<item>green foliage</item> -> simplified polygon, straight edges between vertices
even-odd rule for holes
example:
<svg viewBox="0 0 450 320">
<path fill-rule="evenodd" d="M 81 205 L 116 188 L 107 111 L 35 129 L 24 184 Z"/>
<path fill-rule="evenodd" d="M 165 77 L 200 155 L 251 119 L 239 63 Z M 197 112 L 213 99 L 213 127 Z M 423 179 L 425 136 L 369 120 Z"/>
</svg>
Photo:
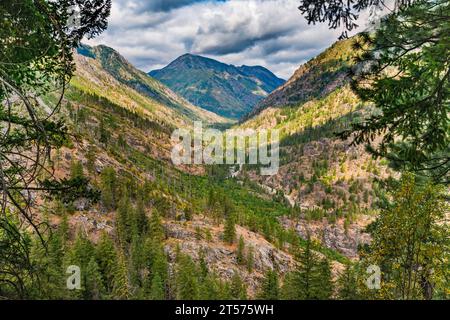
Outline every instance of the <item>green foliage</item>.
<svg viewBox="0 0 450 320">
<path fill-rule="evenodd" d="M 0 226 L 0 233 L 10 233 L 15 222 L 6 215 L 6 208 L 16 208 L 21 220 L 28 221 L 26 228 L 32 227 L 43 241 L 42 231 L 29 208 L 34 200 L 30 190 L 49 192 L 62 198 L 61 190 L 68 191 L 70 187 L 65 179 L 61 184 L 52 176 L 42 180 L 38 178 L 48 174 L 47 167 L 52 149 L 62 147 L 68 140 L 67 127 L 57 114 L 62 100 L 62 95 L 55 104 L 41 103 L 41 97 L 49 91 L 66 86 L 73 73 L 73 51 L 84 37 L 93 37 L 106 29 L 106 19 L 109 15 L 111 4 L 110 0 L 92 1 L 25 1 L 3 1 L 0 10 L 0 130 L 3 134 L 0 139 L 0 160 L 1 174 L 0 203 L 2 220 Z M 25 255 L 0 264 L 0 283 L 8 283 L 16 293 L 9 291 L 4 294 L 25 298 L 25 281 L 17 270 L 12 277 L 8 267 L 21 259 L 30 260 L 19 229 L 14 241 L 23 249 L 16 251 L 15 256 Z M 77 29 L 69 25 L 70 7 L 76 3 L 80 11 L 80 25 Z M 0 257 L 9 257 L 9 249 L 1 245 Z M 15 244 L 8 242 L 14 238 L 6 237 L 6 243 L 15 249 Z M 25 271 L 31 266 L 23 263 L 22 267 Z"/>
<path fill-rule="evenodd" d="M 114 299 L 123 300 L 128 299 L 132 297 L 130 283 L 126 259 L 123 253 L 120 250 L 118 253 L 118 259 L 116 267 L 114 271 L 114 281 L 112 295 Z"/>
<path fill-rule="evenodd" d="M 244 254 L 245 248 L 245 244 L 243 236 L 241 235 L 239 239 L 239 241 L 236 255 L 236 259 L 237 263 L 241 265 L 245 264 L 245 258 Z"/>
<path fill-rule="evenodd" d="M 450 25 L 447 18 L 450 12 L 450 3 L 446 0 L 410 1 L 410 6 L 389 15 L 384 19 L 374 34 L 363 33 L 354 46 L 359 52 L 358 61 L 371 66 L 355 76 L 354 88 L 361 98 L 374 104 L 377 109 L 375 114 L 354 126 L 345 136 L 356 131 L 356 143 L 372 143 L 376 135 L 384 132 L 382 141 L 369 149 L 376 155 L 382 156 L 392 161 L 393 166 L 398 169 L 409 170 L 431 177 L 437 182 L 448 183 L 450 167 L 450 136 L 449 117 L 450 111 L 449 96 L 450 92 L 449 81 L 450 68 L 448 60 Z"/>
<path fill-rule="evenodd" d="M 117 252 L 113 242 L 109 236 L 105 233 L 103 233 L 96 247 L 95 255 L 99 270 L 103 277 L 103 285 L 108 293 L 113 291 L 114 285 L 114 280 L 115 272 L 118 267 Z"/>
<path fill-rule="evenodd" d="M 197 267 L 189 256 L 182 255 L 179 259 L 177 267 L 176 284 L 177 282 L 176 298 L 182 300 L 194 300 L 198 299 L 200 286 L 197 276 Z"/>
<path fill-rule="evenodd" d="M 226 217 L 224 231 L 224 236 L 223 234 L 224 241 L 230 244 L 234 243 L 236 235 L 235 224 L 235 217 L 233 213 L 229 213 Z"/>
<path fill-rule="evenodd" d="M 330 298 L 333 291 L 330 266 L 328 260 L 320 260 L 316 253 L 312 250 L 311 241 L 308 239 L 304 248 L 297 257 L 299 265 L 296 271 L 287 275 L 282 290 L 282 295 L 284 299 L 293 300 L 325 300 Z"/>
<path fill-rule="evenodd" d="M 72 161 L 70 170 L 71 176 L 70 174 L 71 179 L 73 179 L 84 178 L 83 167 L 82 163 L 79 161 Z"/>
<path fill-rule="evenodd" d="M 443 188 L 429 184 L 421 185 L 412 174 L 404 174 L 399 184 L 392 192 L 392 202 L 388 206 L 381 210 L 379 217 L 369 229 L 373 239 L 371 245 L 363 251 L 363 260 L 366 265 L 374 264 L 380 266 L 383 279 L 382 283 L 381 298 L 420 299 L 432 299 L 439 291 L 444 292 L 447 284 L 448 274 L 448 225 L 444 222 L 448 207 L 445 197 L 446 192 Z"/>
<path fill-rule="evenodd" d="M 345 268 L 343 272 L 339 277 L 337 281 L 338 298 L 344 300 L 355 300 L 359 299 L 357 280 L 356 278 L 357 276 L 352 265 L 348 264 Z"/>
<path fill-rule="evenodd" d="M 246 263 L 247 270 L 250 274 L 253 270 L 254 266 L 254 249 L 251 245 L 247 250 Z"/>
<path fill-rule="evenodd" d="M 156 209 L 154 209 L 151 216 L 149 224 L 149 234 L 151 238 L 152 239 L 157 242 L 163 242 L 161 241 L 165 239 L 165 233 L 161 220 L 159 213 Z"/>
<path fill-rule="evenodd" d="M 280 296 L 280 287 L 277 273 L 273 270 L 269 269 L 266 273 L 258 297 L 263 300 L 278 300 Z"/>
<path fill-rule="evenodd" d="M 164 300 L 165 296 L 164 287 L 163 282 L 159 273 L 156 273 L 153 277 L 151 283 L 151 289 L 150 296 L 152 300 Z"/>
<path fill-rule="evenodd" d="M 233 276 L 231 280 L 230 289 L 230 294 L 232 299 L 237 300 L 246 300 L 247 298 L 247 293 L 246 286 L 237 272 L 234 272 Z"/>
<path fill-rule="evenodd" d="M 251 111 L 251 107 L 263 98 L 262 92 L 271 92 L 285 82 L 269 71 L 261 67 L 237 67 L 224 64 L 214 60 L 198 56 L 190 55 L 183 55 L 173 63 L 163 69 L 153 71 L 149 74 L 154 77 L 194 104 L 228 118 L 237 119 Z"/>
<path fill-rule="evenodd" d="M 111 167 L 107 167 L 102 170 L 100 177 L 101 183 L 101 197 L 103 206 L 108 210 L 112 210 L 116 208 L 116 203 L 117 183 L 117 179 L 115 170 Z"/>
<path fill-rule="evenodd" d="M 132 225 L 133 209 L 130 202 L 130 199 L 126 192 L 124 192 L 121 200 L 118 207 L 116 215 L 116 227 L 118 238 L 120 242 L 123 246 L 126 244 L 131 242 L 132 234 Z"/>
</svg>

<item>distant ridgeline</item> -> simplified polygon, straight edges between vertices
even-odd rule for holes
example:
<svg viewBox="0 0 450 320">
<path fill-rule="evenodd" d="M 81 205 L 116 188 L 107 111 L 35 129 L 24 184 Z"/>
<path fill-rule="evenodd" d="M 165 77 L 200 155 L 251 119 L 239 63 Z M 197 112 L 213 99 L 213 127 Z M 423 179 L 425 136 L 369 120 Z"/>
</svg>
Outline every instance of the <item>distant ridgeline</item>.
<svg viewBox="0 0 450 320">
<path fill-rule="evenodd" d="M 276 77 L 272 72 L 261 66 L 244 66 L 238 67 L 222 63 L 212 59 L 189 54 L 185 54 L 177 59 L 161 70 L 155 70 L 148 73 L 153 77 L 159 80 L 180 95 L 195 105 L 224 117 L 235 119 L 239 119 L 251 111 L 256 104 L 286 82 L 282 79 Z"/>
</svg>

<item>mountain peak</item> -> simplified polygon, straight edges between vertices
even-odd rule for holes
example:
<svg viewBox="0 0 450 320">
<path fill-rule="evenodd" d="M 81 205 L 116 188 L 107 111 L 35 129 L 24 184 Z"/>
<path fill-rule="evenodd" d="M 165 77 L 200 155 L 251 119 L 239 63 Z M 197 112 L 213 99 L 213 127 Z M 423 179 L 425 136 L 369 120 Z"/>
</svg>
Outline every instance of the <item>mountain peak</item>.
<svg viewBox="0 0 450 320">
<path fill-rule="evenodd" d="M 189 53 L 186 53 L 176 59 L 163 69 L 151 71 L 149 75 L 159 80 L 192 103 L 201 107 L 204 109 L 232 119 L 238 119 L 249 112 L 259 101 L 285 82 L 284 80 L 277 77 L 266 68 L 259 66 L 254 67 L 248 66 L 237 67 L 233 65 L 226 64 L 213 59 Z"/>
</svg>

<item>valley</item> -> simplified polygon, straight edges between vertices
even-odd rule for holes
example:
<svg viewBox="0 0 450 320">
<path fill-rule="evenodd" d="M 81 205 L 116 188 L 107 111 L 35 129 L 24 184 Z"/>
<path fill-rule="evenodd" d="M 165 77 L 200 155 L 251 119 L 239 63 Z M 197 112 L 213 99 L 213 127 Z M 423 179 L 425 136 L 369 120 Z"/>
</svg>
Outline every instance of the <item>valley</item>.
<svg viewBox="0 0 450 320">
<path fill-rule="evenodd" d="M 348 143 L 333 137 L 333 132 L 343 127 L 361 109 L 361 105 L 345 84 L 325 93 L 320 92 L 308 101 L 286 107 L 275 106 L 266 108 L 250 119 L 237 125 L 238 128 L 280 128 L 282 133 L 281 152 L 281 167 L 277 175 L 265 177 L 246 164 L 231 177 L 226 166 L 194 166 L 174 167 L 170 161 L 171 131 L 177 126 L 189 126 L 190 121 L 200 120 L 211 125 L 226 124 L 229 120 L 194 106 L 154 80 L 136 70 L 123 58 L 111 49 L 103 47 L 93 48 L 87 47 L 76 57 L 77 72 L 66 97 L 67 119 L 78 139 L 71 145 L 57 152 L 55 164 L 61 177 L 73 175 L 73 167 L 79 166 L 80 174 L 89 178 L 93 188 L 101 191 L 101 198 L 98 204 L 87 199 L 79 199 L 72 203 L 53 202 L 49 210 L 51 223 L 56 227 L 66 214 L 71 238 L 86 237 L 95 243 L 99 242 L 105 232 L 120 242 L 119 223 L 123 202 L 126 201 L 128 210 L 142 210 L 149 220 L 158 211 L 164 232 L 163 241 L 169 268 L 176 269 L 179 252 L 183 252 L 197 263 L 203 264 L 220 279 L 232 282 L 239 278 L 245 286 L 248 297 L 256 297 L 267 270 L 278 270 L 280 276 L 296 269 L 295 246 L 305 246 L 305 240 L 311 235 L 317 255 L 326 257 L 332 262 L 333 278 L 337 279 L 347 262 L 358 258 L 358 246 L 371 240 L 364 230 L 376 214 L 376 179 L 385 176 L 386 169 L 374 160 L 360 148 L 350 147 Z M 236 227 L 235 240 L 228 245 L 223 239 L 227 209 L 234 211 Z M 240 255 L 251 255 L 251 263 L 237 256 L 239 242 L 245 243 Z M 124 181 L 114 186 L 105 186 L 105 179 Z M 334 46 L 325 53 L 334 57 Z M 223 200 L 222 190 L 228 190 Z M 129 186 L 122 191 L 119 185 Z M 147 199 L 142 205 L 140 197 Z"/>
<path fill-rule="evenodd" d="M 25 1 L 0 4 L 0 300 L 183 300 L 176 310 L 177 314 L 207 316 L 211 309 L 185 305 L 185 300 L 447 300 L 450 293 L 448 266 L 449 171 L 449 63 L 448 22 L 449 1 L 397 1 L 389 13 L 376 2 L 288 1 L 283 2 L 247 0 L 162 2 L 118 1 L 64 1 Z M 354 22 L 369 14 L 363 30 Z M 322 32 L 326 29 L 343 29 L 340 38 L 337 32 Z"/>
</svg>

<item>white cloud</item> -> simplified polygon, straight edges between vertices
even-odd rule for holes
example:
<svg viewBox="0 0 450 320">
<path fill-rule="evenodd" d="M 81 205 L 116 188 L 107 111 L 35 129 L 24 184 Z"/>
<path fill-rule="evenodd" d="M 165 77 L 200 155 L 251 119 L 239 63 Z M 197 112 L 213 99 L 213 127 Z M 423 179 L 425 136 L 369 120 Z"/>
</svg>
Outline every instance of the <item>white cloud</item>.
<svg viewBox="0 0 450 320">
<path fill-rule="evenodd" d="M 142 1 L 134 0 L 113 0 L 112 14 L 109 21 L 109 28 L 100 37 L 86 42 L 93 45 L 104 44 L 116 49 L 140 69 L 147 71 L 162 67 L 181 55 L 187 52 L 206 56 L 227 63 L 238 65 L 261 65 L 268 68 L 279 76 L 288 79 L 301 64 L 319 53 L 332 44 L 340 34 L 339 30 L 328 30 L 326 25 L 308 25 L 305 19 L 297 9 L 299 0 L 252 0 L 202 1 L 188 0 L 163 2 L 159 0 Z"/>
</svg>

